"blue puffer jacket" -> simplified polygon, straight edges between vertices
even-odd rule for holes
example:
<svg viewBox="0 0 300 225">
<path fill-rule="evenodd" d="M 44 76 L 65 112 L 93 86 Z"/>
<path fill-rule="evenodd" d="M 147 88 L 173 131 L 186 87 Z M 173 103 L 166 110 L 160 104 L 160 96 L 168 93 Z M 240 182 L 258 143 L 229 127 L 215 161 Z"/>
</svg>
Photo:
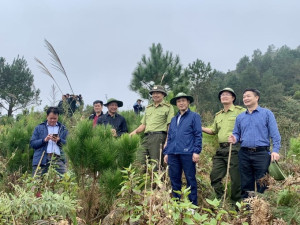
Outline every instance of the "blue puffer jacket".
<svg viewBox="0 0 300 225">
<path fill-rule="evenodd" d="M 192 154 L 194 153 L 199 154 L 202 149 L 202 136 L 201 119 L 199 114 L 193 112 L 188 109 L 182 116 L 180 120 L 178 127 L 177 125 L 177 121 L 180 114 L 179 111 L 176 116 L 172 118 L 169 129 L 168 134 L 167 146 L 164 150 L 164 155 L 173 154 Z"/>
<path fill-rule="evenodd" d="M 34 150 L 33 160 L 32 165 L 34 166 L 38 165 L 40 158 L 45 150 L 45 154 L 42 160 L 41 165 L 46 165 L 47 161 L 46 153 L 47 149 L 48 142 L 44 142 L 44 140 L 48 134 L 47 124 L 47 120 L 37 126 L 34 131 L 30 141 L 30 145 Z M 64 162 L 64 154 L 62 150 L 62 145 L 66 143 L 66 138 L 68 134 L 68 132 L 65 126 L 58 122 L 59 130 L 58 134 L 60 138 L 60 139 L 57 143 L 60 149 L 61 157 L 61 158 Z"/>
</svg>

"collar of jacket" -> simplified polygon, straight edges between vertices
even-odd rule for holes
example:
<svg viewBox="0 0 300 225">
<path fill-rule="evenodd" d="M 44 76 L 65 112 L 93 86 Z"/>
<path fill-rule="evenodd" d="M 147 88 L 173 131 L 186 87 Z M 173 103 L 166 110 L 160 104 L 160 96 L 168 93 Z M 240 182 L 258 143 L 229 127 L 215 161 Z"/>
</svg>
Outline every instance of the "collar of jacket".
<svg viewBox="0 0 300 225">
<path fill-rule="evenodd" d="M 47 128 L 47 120 L 43 122 L 39 125 L 45 125 Z M 58 122 L 57 121 L 57 126 L 58 124 L 59 128 L 64 125 L 61 124 L 63 123 Z"/>
<path fill-rule="evenodd" d="M 111 116 L 107 111 L 106 115 L 112 118 L 118 117 L 120 115 L 117 113 L 116 112 L 114 116 Z"/>
<path fill-rule="evenodd" d="M 190 112 L 190 108 L 188 108 L 183 115 L 180 116 L 182 117 L 186 115 Z M 178 111 L 177 115 L 176 113 L 176 117 L 177 119 L 180 114 L 180 111 Z"/>
<path fill-rule="evenodd" d="M 96 116 L 96 113 L 94 113 L 92 114 L 90 115 L 94 117 Z M 103 111 L 101 111 L 100 115 L 98 117 L 103 115 Z"/>
</svg>

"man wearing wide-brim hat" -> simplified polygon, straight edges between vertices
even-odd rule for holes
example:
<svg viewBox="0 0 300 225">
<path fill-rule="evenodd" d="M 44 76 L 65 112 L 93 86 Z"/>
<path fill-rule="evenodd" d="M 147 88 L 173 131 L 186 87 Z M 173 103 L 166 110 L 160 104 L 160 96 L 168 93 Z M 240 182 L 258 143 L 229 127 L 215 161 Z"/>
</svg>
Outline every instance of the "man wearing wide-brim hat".
<svg viewBox="0 0 300 225">
<path fill-rule="evenodd" d="M 164 160 L 169 166 L 169 174 L 172 186 L 174 197 L 180 199 L 180 195 L 173 191 L 181 191 L 182 181 L 181 182 L 182 175 L 182 171 L 184 172 L 187 182 L 187 187 L 190 187 L 191 191 L 189 198 L 194 205 L 197 205 L 197 192 L 196 169 L 196 164 L 199 160 L 199 155 L 202 149 L 202 141 L 201 118 L 199 114 L 191 111 L 188 106 L 193 102 L 193 97 L 185 94 L 186 93 L 180 93 L 176 95 L 176 97 L 172 98 L 170 102 L 172 105 L 176 105 L 179 110 L 175 117 L 172 118 L 169 128 L 167 142 L 164 151 Z"/>
<path fill-rule="evenodd" d="M 97 122 L 97 124 L 102 124 L 106 125 L 108 124 L 112 126 L 113 127 L 112 130 L 113 136 L 118 137 L 122 135 L 123 134 L 128 132 L 126 121 L 124 117 L 117 113 L 118 108 L 123 106 L 123 102 L 113 98 L 111 98 L 106 101 L 108 102 L 103 105 L 108 108 L 108 112 L 100 117 L 99 118 Z"/>
<path fill-rule="evenodd" d="M 223 104 L 223 109 L 216 113 L 213 124 L 210 128 L 202 127 L 202 131 L 210 135 L 217 135 L 218 139 L 219 145 L 213 158 L 213 165 L 212 170 L 210 176 L 211 184 L 214 189 L 218 199 L 221 199 L 224 194 L 224 186 L 221 180 L 226 176 L 230 145 L 228 142 L 228 138 L 231 134 L 233 130 L 236 118 L 239 114 L 245 111 L 243 107 L 234 105 L 236 98 L 236 94 L 232 88 L 227 87 L 221 90 L 218 95 L 218 100 Z M 229 170 L 231 181 L 231 200 L 234 202 L 241 200 L 241 186 L 238 157 L 239 145 L 240 144 L 232 145 L 232 151 L 230 161 L 230 170 Z"/>
<path fill-rule="evenodd" d="M 167 93 L 163 86 L 159 85 L 154 85 L 152 89 L 148 93 L 152 96 L 153 103 L 152 103 L 146 107 L 145 113 L 141 121 L 141 125 L 129 135 L 134 135 L 145 131 L 145 136 L 142 143 L 143 149 L 137 153 L 137 159 L 142 165 L 146 165 L 146 156 L 150 159 L 156 160 L 158 163 L 160 158 L 162 163 L 162 156 L 160 153 L 160 145 L 164 146 L 167 134 L 168 126 L 171 120 L 174 115 L 174 110 L 172 106 L 164 101 L 164 97 L 167 96 Z"/>
</svg>

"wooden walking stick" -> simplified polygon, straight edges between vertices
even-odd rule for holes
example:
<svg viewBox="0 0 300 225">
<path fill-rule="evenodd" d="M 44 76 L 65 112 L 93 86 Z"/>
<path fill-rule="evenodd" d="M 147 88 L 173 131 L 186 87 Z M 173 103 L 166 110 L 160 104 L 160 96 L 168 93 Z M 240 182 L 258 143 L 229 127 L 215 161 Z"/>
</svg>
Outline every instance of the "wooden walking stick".
<svg viewBox="0 0 300 225">
<path fill-rule="evenodd" d="M 161 171 L 161 167 L 162 153 L 163 147 L 161 143 L 160 145 L 160 149 L 159 162 L 158 167 L 159 165 L 159 175 Z"/>
<path fill-rule="evenodd" d="M 231 159 L 232 143 L 230 143 L 229 147 L 229 151 L 228 160 L 227 167 L 226 178 L 225 187 L 224 194 L 223 205 L 222 207 L 224 208 L 226 196 L 227 190 L 228 181 L 229 175 L 230 163 Z"/>
<path fill-rule="evenodd" d="M 37 167 L 34 174 L 33 179 L 35 177 L 40 166 L 40 165 L 45 153 L 45 152 L 44 150 L 40 159 Z"/>
</svg>

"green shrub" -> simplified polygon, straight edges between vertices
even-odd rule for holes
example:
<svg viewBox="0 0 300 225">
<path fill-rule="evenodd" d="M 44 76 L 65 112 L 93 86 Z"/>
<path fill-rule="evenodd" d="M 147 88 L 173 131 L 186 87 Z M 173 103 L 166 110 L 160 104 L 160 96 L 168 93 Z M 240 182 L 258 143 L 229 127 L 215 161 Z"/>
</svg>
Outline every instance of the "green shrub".
<svg viewBox="0 0 300 225">
<path fill-rule="evenodd" d="M 290 141 L 290 147 L 288 153 L 288 158 L 292 158 L 296 160 L 296 161 L 300 161 L 300 136 L 297 138 L 291 138 Z"/>
<path fill-rule="evenodd" d="M 131 132 L 138 127 L 141 123 L 142 122 L 140 122 L 143 116 L 141 115 L 137 115 L 133 112 L 135 111 L 121 111 L 120 114 L 121 115 L 125 118 L 129 134 Z"/>
<path fill-rule="evenodd" d="M 74 217 L 75 214 L 76 216 L 77 202 L 71 199 L 66 193 L 57 194 L 50 191 L 45 191 L 40 198 L 35 197 L 34 193 L 30 191 L 24 189 L 18 186 L 14 186 L 15 192 L 14 194 L 8 194 L 0 191 L 0 224 L 33 224 L 34 221 L 43 219 L 44 220 L 50 219 L 50 217 L 54 219 L 60 219 L 60 217 L 66 218 L 68 216 Z"/>
<path fill-rule="evenodd" d="M 9 124 L 4 127 L 0 135 L 0 150 L 1 150 L 0 154 L 4 157 L 9 158 L 15 153 L 14 158 L 13 156 L 7 165 L 7 169 L 10 173 L 21 169 L 22 172 L 31 171 L 31 165 L 32 161 L 33 151 L 30 147 L 30 140 L 35 126 L 41 122 L 41 118 L 39 113 L 31 113 L 28 115 L 20 116 L 17 122 L 11 125 Z"/>
<path fill-rule="evenodd" d="M 296 91 L 293 96 L 294 99 L 299 100 L 300 100 L 300 91 Z"/>
<path fill-rule="evenodd" d="M 296 192 L 285 189 L 278 193 L 277 206 L 287 206 L 292 207 L 299 203 L 300 201 L 300 194 Z"/>
</svg>

